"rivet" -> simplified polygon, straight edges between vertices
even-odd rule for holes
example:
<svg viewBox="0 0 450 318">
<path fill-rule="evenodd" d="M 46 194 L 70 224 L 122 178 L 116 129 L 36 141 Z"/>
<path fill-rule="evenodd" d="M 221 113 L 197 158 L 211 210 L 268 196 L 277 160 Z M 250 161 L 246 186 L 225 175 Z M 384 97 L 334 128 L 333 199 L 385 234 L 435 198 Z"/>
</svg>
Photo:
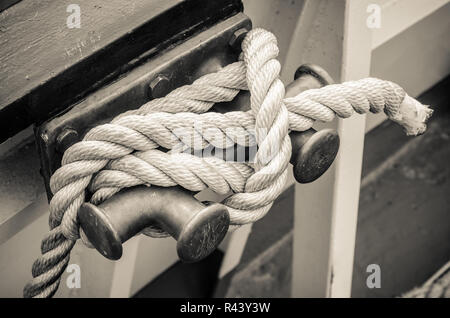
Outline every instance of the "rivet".
<svg viewBox="0 0 450 318">
<path fill-rule="evenodd" d="M 71 146 L 75 143 L 79 141 L 79 137 L 77 131 L 73 129 L 69 128 L 65 128 L 57 137 L 56 142 L 56 151 L 62 154 Z"/>
</svg>

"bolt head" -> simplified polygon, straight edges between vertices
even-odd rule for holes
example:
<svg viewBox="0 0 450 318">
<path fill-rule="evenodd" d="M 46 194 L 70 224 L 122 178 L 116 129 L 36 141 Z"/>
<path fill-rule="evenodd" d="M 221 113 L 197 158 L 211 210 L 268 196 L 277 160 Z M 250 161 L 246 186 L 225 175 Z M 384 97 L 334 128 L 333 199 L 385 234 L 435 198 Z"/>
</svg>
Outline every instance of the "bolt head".
<svg viewBox="0 0 450 318">
<path fill-rule="evenodd" d="M 231 37 L 229 43 L 230 47 L 237 52 L 241 51 L 241 45 L 243 40 L 249 31 L 249 30 L 245 28 L 241 28 L 237 30 L 236 30 Z"/>
<path fill-rule="evenodd" d="M 62 154 L 71 146 L 77 142 L 79 141 L 79 136 L 76 130 L 70 128 L 66 128 L 57 136 L 56 145 L 56 151 Z"/>
<path fill-rule="evenodd" d="M 170 90 L 170 82 L 168 78 L 166 76 L 162 75 L 158 75 L 155 79 L 153 79 L 149 85 L 149 97 L 153 99 L 160 98 L 164 97 Z"/>
</svg>

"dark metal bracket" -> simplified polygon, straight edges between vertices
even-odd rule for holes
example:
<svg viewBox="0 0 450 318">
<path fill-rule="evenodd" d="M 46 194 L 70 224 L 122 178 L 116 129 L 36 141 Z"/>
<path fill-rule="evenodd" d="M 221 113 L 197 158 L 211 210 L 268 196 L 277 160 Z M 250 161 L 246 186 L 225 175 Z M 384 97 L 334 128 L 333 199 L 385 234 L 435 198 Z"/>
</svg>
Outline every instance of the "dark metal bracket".
<svg viewBox="0 0 450 318">
<path fill-rule="evenodd" d="M 239 13 L 193 36 L 177 46 L 165 50 L 138 67 L 123 75 L 114 82 L 97 90 L 78 103 L 70 107 L 68 111 L 53 118 L 36 127 L 35 134 L 41 161 L 41 173 L 44 179 L 49 199 L 52 195 L 49 186 L 50 177 L 60 166 L 63 153 L 71 144 L 82 139 L 89 129 L 98 125 L 109 121 L 122 112 L 139 107 L 153 98 L 162 97 L 170 91 L 176 88 L 190 83 L 205 74 L 216 71 L 228 64 L 237 60 L 239 52 L 234 46 L 234 38 L 245 30 L 251 30 L 251 21 L 243 13 Z"/>
</svg>

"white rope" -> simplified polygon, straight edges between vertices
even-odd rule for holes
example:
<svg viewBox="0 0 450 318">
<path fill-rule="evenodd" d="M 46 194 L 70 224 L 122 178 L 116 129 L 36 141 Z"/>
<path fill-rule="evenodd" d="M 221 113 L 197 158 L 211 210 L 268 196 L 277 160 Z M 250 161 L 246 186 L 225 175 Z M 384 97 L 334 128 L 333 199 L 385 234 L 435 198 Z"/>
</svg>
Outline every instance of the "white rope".
<svg viewBox="0 0 450 318">
<path fill-rule="evenodd" d="M 203 76 L 192 84 L 178 88 L 163 98 L 150 101 L 139 109 L 127 112 L 119 116 L 110 123 L 93 128 L 82 141 L 69 148 L 63 156 L 62 165 L 51 178 L 50 186 L 54 195 L 50 203 L 50 233 L 43 239 L 42 256 L 33 265 L 33 280 L 25 287 L 24 294 L 30 297 L 50 296 L 56 291 L 61 273 L 67 264 L 69 254 L 74 242 L 81 236 L 86 241 L 85 236 L 80 232 L 77 217 L 78 209 L 85 200 L 86 189 L 93 193 L 91 203 L 98 204 L 124 188 L 142 184 L 168 187 L 178 185 L 192 191 L 199 191 L 209 188 L 220 194 L 233 193 L 222 202 L 229 210 L 232 225 L 240 225 L 256 221 L 265 215 L 282 191 L 287 178 L 287 168 L 291 153 L 291 144 L 288 135 L 290 130 L 303 131 L 312 127 L 314 120 L 331 121 L 337 115 L 343 118 L 349 117 L 354 113 L 385 112 L 389 118 L 404 126 L 408 134 L 422 133 L 425 129 L 425 122 L 432 111 L 411 98 L 396 84 L 372 78 L 309 90 L 290 98 L 284 98 L 284 87 L 279 78 L 280 65 L 276 58 L 278 54 L 277 42 L 274 35 L 262 29 L 255 29 L 248 33 L 242 44 L 243 51 L 242 60 L 224 67 L 221 71 Z M 253 162 L 232 162 L 213 157 L 202 158 L 189 154 L 178 152 L 185 149 L 203 150 L 209 147 L 229 148 L 235 145 L 248 146 L 259 146 Z M 239 91 L 249 89 L 251 97 L 251 108 L 250 112 L 206 113 L 216 102 L 231 101 Z M 148 228 L 144 233 L 158 238 L 165 235 L 160 229 Z M 167 148 L 169 152 L 160 151 L 159 147 Z"/>
</svg>

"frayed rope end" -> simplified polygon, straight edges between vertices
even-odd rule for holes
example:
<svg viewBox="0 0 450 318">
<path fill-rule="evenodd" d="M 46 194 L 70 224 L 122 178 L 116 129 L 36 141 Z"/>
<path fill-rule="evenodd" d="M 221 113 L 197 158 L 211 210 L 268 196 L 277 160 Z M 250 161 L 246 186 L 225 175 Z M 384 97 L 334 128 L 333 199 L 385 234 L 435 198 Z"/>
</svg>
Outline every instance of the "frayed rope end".
<svg viewBox="0 0 450 318">
<path fill-rule="evenodd" d="M 421 104 L 420 102 L 406 94 L 402 103 L 399 108 L 399 112 L 394 116 L 390 119 L 396 122 L 402 126 L 408 136 L 415 136 L 420 135 L 424 133 L 427 127 L 426 123 L 428 119 L 432 116 L 433 110 L 429 108 L 429 106 Z"/>
</svg>

